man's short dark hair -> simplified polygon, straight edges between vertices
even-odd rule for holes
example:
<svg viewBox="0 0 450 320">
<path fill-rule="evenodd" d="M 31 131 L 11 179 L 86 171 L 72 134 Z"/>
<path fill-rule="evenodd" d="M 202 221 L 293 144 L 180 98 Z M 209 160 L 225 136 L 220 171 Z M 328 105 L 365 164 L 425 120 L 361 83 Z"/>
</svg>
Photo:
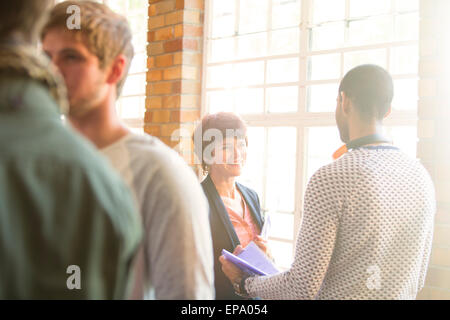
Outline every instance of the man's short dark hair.
<svg viewBox="0 0 450 320">
<path fill-rule="evenodd" d="M 384 69 L 376 65 L 367 64 L 356 67 L 348 72 L 342 80 L 339 89 L 339 93 L 344 92 L 360 113 L 363 120 L 369 121 L 374 119 L 378 120 L 382 120 L 387 113 L 391 105 L 393 97 L 393 80 L 389 73 Z"/>
</svg>

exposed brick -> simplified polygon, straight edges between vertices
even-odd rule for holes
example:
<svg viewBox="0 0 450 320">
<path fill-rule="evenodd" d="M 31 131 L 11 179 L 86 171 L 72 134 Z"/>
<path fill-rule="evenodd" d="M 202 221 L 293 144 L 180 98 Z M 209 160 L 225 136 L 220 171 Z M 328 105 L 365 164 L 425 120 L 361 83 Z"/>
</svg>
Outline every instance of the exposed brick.
<svg viewBox="0 0 450 320">
<path fill-rule="evenodd" d="M 202 22 L 202 16 L 200 12 L 198 11 L 185 10 L 184 13 L 184 17 L 183 19 L 184 23 L 201 24 Z"/>
<path fill-rule="evenodd" d="M 148 29 L 151 30 L 157 29 L 164 26 L 165 24 L 165 17 L 162 15 L 158 16 L 150 17 L 148 19 Z"/>
<path fill-rule="evenodd" d="M 149 83 L 147 87 L 148 89 L 147 95 L 158 95 L 169 94 L 172 92 L 173 84 L 170 82 L 158 82 L 154 83 Z"/>
<path fill-rule="evenodd" d="M 162 55 L 155 57 L 155 63 L 156 67 L 165 67 L 172 66 L 173 64 L 173 54 L 164 54 L 166 55 Z"/>
<path fill-rule="evenodd" d="M 204 1 L 206 0 L 177 0 L 176 3 L 176 8 L 179 9 L 185 9 L 183 8 L 190 9 L 204 9 Z"/>
<path fill-rule="evenodd" d="M 164 47 L 162 42 L 153 42 L 148 45 L 148 55 L 151 56 L 159 55 L 163 53 L 164 53 Z"/>
<path fill-rule="evenodd" d="M 162 108 L 162 102 L 163 98 L 159 96 L 155 97 L 150 97 L 146 99 L 146 109 L 158 109 Z"/>
<path fill-rule="evenodd" d="M 162 70 L 149 70 L 147 73 L 147 81 L 150 82 L 158 81 L 162 80 Z"/>
<path fill-rule="evenodd" d="M 201 93 L 201 83 L 197 81 L 189 81 L 185 80 L 187 81 L 177 81 L 173 83 L 173 93 L 186 94 L 196 94 L 200 95 Z"/>
<path fill-rule="evenodd" d="M 154 68 L 155 66 L 155 57 L 151 56 L 149 56 L 147 60 L 147 68 L 150 69 Z"/>
<path fill-rule="evenodd" d="M 166 123 L 170 122 L 170 118 L 171 114 L 170 111 L 166 110 L 153 110 L 151 111 L 147 111 L 145 115 L 150 114 L 150 120 L 145 122 L 162 123 Z"/>
<path fill-rule="evenodd" d="M 175 0 L 165 0 L 154 4 L 151 4 L 150 7 L 154 6 L 156 15 L 160 15 L 171 11 L 175 9 Z"/>
<path fill-rule="evenodd" d="M 153 136 L 158 137 L 161 135 L 161 126 L 159 125 L 145 125 L 144 128 L 144 132 Z"/>
<path fill-rule="evenodd" d="M 192 122 L 196 121 L 200 119 L 200 110 L 184 111 L 186 110 L 177 110 L 171 112 L 171 122 Z"/>
<path fill-rule="evenodd" d="M 183 22 L 183 19 L 184 15 L 182 10 L 179 11 L 171 12 L 165 15 L 165 25 L 168 25 L 179 24 Z"/>
<path fill-rule="evenodd" d="M 181 97 L 180 107 L 183 108 L 200 108 L 200 100 L 199 95 L 186 94 L 182 94 Z"/>
<path fill-rule="evenodd" d="M 195 37 L 201 37 L 203 34 L 203 27 L 201 26 L 188 25 L 184 24 L 180 24 L 175 26 L 174 34 L 176 38 L 184 36 Z"/>
<path fill-rule="evenodd" d="M 198 45 L 198 41 L 193 39 L 186 39 L 182 38 L 184 39 L 177 39 L 165 42 L 164 45 L 164 51 L 166 52 L 170 52 L 181 51 L 182 49 L 197 50 L 198 50 L 199 46 Z"/>
<path fill-rule="evenodd" d="M 180 66 L 176 66 L 174 67 L 165 69 L 163 75 L 163 79 L 166 80 L 176 80 L 181 79 L 182 75 L 182 67 Z"/>
<path fill-rule="evenodd" d="M 180 128 L 180 124 L 174 123 L 170 124 L 163 124 L 161 127 L 161 136 L 164 137 L 170 137 L 174 131 L 178 130 Z"/>
<path fill-rule="evenodd" d="M 155 31 L 154 41 L 160 41 L 172 39 L 174 35 L 174 32 L 173 27 L 169 26 L 171 27 L 167 27 L 159 29 Z M 150 31 L 149 33 L 151 33 Z"/>
<path fill-rule="evenodd" d="M 182 71 L 182 79 L 195 80 L 199 79 L 198 78 L 198 69 L 197 67 L 189 66 L 184 66 L 183 64 Z"/>
<path fill-rule="evenodd" d="M 176 39 L 174 40 L 165 42 L 163 47 L 165 52 L 170 52 L 181 51 L 183 47 L 183 40 L 181 39 Z"/>
<path fill-rule="evenodd" d="M 163 108 L 169 108 L 173 109 L 175 108 L 179 108 L 180 106 L 181 97 L 178 95 L 173 95 L 169 96 L 164 96 L 162 99 L 162 104 Z"/>
<path fill-rule="evenodd" d="M 183 60 L 183 52 L 175 52 L 173 55 L 173 63 L 174 65 L 178 65 L 182 64 Z"/>
</svg>

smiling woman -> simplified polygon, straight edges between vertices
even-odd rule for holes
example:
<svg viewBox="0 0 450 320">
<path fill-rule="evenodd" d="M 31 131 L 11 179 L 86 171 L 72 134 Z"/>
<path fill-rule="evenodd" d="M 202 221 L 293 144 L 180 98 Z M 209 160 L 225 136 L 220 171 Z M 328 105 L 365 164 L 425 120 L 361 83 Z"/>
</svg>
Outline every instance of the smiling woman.
<svg viewBox="0 0 450 320">
<path fill-rule="evenodd" d="M 211 231 L 213 240 L 216 299 L 239 299 L 240 297 L 236 295 L 233 287 L 222 272 L 219 258 L 223 249 L 232 252 L 246 246 L 253 240 L 264 252 L 268 253 L 266 241 L 259 236 L 263 223 L 260 208 L 259 197 L 255 191 L 235 181 L 239 177 L 246 162 L 248 141 L 246 124 L 237 114 L 221 112 L 216 114 L 211 114 L 204 117 L 194 133 L 194 137 L 201 136 L 201 141 L 194 141 L 197 155 L 201 160 L 203 170 L 208 174 L 202 183 L 202 187 L 209 202 Z M 212 130 L 216 139 L 210 139 Z M 207 153 L 207 149 L 211 150 L 211 158 Z"/>
</svg>

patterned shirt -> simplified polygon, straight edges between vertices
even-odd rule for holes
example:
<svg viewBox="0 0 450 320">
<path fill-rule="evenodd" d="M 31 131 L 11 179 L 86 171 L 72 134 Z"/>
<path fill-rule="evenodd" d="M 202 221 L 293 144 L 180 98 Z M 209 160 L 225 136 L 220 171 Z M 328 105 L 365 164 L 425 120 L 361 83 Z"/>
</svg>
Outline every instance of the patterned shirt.
<svg viewBox="0 0 450 320">
<path fill-rule="evenodd" d="M 434 215 L 436 210 L 434 188 L 428 173 L 418 160 L 409 157 L 397 149 L 390 147 L 365 147 L 348 153 L 336 161 L 319 169 L 312 177 L 307 187 L 301 227 L 297 239 L 294 261 L 290 269 L 285 272 L 269 277 L 253 277 L 246 280 L 246 289 L 251 296 L 269 299 L 414 299 L 423 286 L 430 254 L 433 233 Z"/>
</svg>

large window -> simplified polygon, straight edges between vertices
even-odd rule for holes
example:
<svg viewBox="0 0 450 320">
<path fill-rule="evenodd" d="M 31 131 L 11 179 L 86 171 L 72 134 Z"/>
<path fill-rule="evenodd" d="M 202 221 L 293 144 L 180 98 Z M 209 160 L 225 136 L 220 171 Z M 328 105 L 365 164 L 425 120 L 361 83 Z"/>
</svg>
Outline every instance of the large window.
<svg viewBox="0 0 450 320">
<path fill-rule="evenodd" d="M 242 115 L 249 125 L 249 155 L 245 173 L 240 180 L 259 193 L 264 214 L 270 213 L 273 225 L 270 240 L 277 263 L 285 269 L 291 264 L 294 247 L 294 240 L 300 227 L 303 196 L 308 179 L 319 167 L 332 161 L 331 155 L 341 144 L 334 118 L 339 81 L 348 70 L 360 64 L 371 63 L 384 67 L 393 75 L 395 88 L 393 112 L 386 122 L 387 132 L 397 146 L 415 157 L 416 150 L 416 132 L 418 89 L 418 33 L 419 27 L 418 0 L 211 0 L 207 2 L 206 20 L 205 61 L 203 82 L 203 114 L 221 111 L 233 111 Z"/>
</svg>

